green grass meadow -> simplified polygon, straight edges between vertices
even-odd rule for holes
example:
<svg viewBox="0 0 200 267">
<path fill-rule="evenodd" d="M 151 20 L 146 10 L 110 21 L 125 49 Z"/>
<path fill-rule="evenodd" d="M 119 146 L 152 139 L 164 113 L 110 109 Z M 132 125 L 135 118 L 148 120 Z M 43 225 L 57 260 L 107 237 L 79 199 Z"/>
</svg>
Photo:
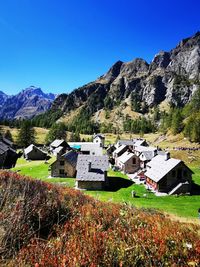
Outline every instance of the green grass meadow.
<svg viewBox="0 0 200 267">
<path fill-rule="evenodd" d="M 57 177 L 53 178 L 50 178 L 50 171 L 49 169 L 51 164 L 55 161 L 55 157 L 52 157 L 46 164 L 45 161 L 40 160 L 32 161 L 27 161 L 23 158 L 18 159 L 16 166 L 12 170 L 24 175 L 31 177 L 35 179 L 39 179 L 43 181 L 53 183 L 57 183 L 70 187 L 74 187 L 75 183 L 75 179 L 73 178 L 61 178 Z"/>
<path fill-rule="evenodd" d="M 143 185 L 137 185 L 128 180 L 127 176 L 119 172 L 112 171 L 110 170 L 108 174 L 110 181 L 112 184 L 112 191 L 83 191 L 84 193 L 103 201 L 111 201 L 121 203 L 126 203 L 137 207 L 152 208 L 158 209 L 167 213 L 173 214 L 176 216 L 190 218 L 197 218 L 198 214 L 197 211 L 200 206 L 200 193 L 195 195 L 187 196 L 171 196 L 157 197 L 152 193 L 146 190 Z M 71 187 L 75 186 L 75 178 L 49 178 L 50 174 L 49 168 L 51 163 L 56 159 L 53 157 L 46 163 L 43 161 L 27 161 L 22 158 L 19 159 L 16 165 L 12 170 L 24 175 L 29 176 L 35 179 L 39 179 L 48 182 L 53 183 L 57 183 L 63 186 Z M 190 168 L 194 171 L 193 180 L 196 185 L 198 191 L 200 187 L 200 168 L 196 166 Z M 132 199 L 132 190 L 136 191 L 136 197 Z"/>
</svg>

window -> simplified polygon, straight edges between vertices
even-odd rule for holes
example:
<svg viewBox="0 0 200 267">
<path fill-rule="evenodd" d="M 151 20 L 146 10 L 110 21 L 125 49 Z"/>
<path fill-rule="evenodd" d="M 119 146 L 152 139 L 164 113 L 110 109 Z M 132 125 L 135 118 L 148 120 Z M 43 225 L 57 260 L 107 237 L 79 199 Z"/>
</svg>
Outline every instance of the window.
<svg viewBox="0 0 200 267">
<path fill-rule="evenodd" d="M 64 170 L 62 169 L 60 169 L 59 172 L 60 175 L 64 175 Z"/>
<path fill-rule="evenodd" d="M 64 161 L 60 161 L 60 166 L 64 166 Z"/>
<path fill-rule="evenodd" d="M 136 158 L 133 158 L 132 161 L 133 164 L 136 164 Z"/>
</svg>

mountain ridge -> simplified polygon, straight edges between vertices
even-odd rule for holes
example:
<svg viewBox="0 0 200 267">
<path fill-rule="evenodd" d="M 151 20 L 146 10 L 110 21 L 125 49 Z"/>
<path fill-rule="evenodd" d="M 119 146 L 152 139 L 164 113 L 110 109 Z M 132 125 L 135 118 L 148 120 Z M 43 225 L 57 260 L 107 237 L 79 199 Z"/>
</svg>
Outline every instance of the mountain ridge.
<svg viewBox="0 0 200 267">
<path fill-rule="evenodd" d="M 77 108 L 84 107 L 91 116 L 102 110 L 111 110 L 115 107 L 125 104 L 130 106 L 132 110 L 140 113 L 144 113 L 148 110 L 165 102 L 169 105 L 176 107 L 182 107 L 190 101 L 193 94 L 199 88 L 200 82 L 200 32 L 197 32 L 196 34 L 179 42 L 176 47 L 168 51 L 162 51 L 158 52 L 150 63 L 146 62 L 144 59 L 138 58 L 128 62 L 116 61 L 106 73 L 95 80 L 74 90 L 68 94 L 60 94 L 53 103 L 51 109 L 52 112 L 60 110 L 64 116 L 68 116 L 69 113 Z"/>
<path fill-rule="evenodd" d="M 42 91 L 40 87 L 31 86 L 29 87 L 22 90 L 22 91 L 15 95 L 8 95 L 6 94 L 2 91 L 0 91 L 0 119 L 5 119 L 9 120 L 18 119 L 24 119 L 31 118 L 44 112 L 50 109 L 52 103 L 55 99 L 56 97 L 57 96 L 51 93 L 47 93 L 47 94 Z"/>
</svg>

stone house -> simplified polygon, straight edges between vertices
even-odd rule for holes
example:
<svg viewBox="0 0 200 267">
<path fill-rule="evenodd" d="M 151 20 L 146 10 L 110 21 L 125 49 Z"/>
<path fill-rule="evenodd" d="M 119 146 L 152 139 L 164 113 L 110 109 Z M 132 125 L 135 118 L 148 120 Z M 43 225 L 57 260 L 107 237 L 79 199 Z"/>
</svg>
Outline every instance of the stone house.
<svg viewBox="0 0 200 267">
<path fill-rule="evenodd" d="M 139 157 L 140 161 L 140 167 L 141 169 L 145 169 L 146 168 L 146 164 L 154 157 L 157 155 L 157 148 L 153 147 L 139 146 L 135 147 L 134 147 L 133 151 L 136 156 Z"/>
<path fill-rule="evenodd" d="M 139 156 L 140 162 L 140 167 L 141 169 L 145 169 L 148 162 L 151 161 L 152 158 L 156 156 L 156 155 L 155 151 L 144 151 L 142 152 L 141 152 Z"/>
<path fill-rule="evenodd" d="M 72 150 L 60 156 L 58 156 L 56 160 L 50 165 L 51 171 L 51 176 L 54 177 L 75 177 L 76 175 L 76 167 L 78 154 L 76 151 Z"/>
<path fill-rule="evenodd" d="M 109 167 L 108 156 L 104 155 L 100 156 L 80 155 L 82 154 L 78 155 L 77 168 L 76 166 L 77 171 L 76 178 L 76 188 L 80 189 L 97 190 L 101 190 L 105 188 L 108 184 L 107 171 Z"/>
<path fill-rule="evenodd" d="M 47 153 L 44 152 L 39 148 L 32 144 L 30 145 L 26 148 L 24 150 L 24 158 L 27 160 L 43 160 L 47 159 Z"/>
<path fill-rule="evenodd" d="M 115 164 L 119 169 L 125 173 L 132 173 L 136 172 L 139 168 L 140 164 L 140 160 L 139 159 L 134 153 L 127 151 L 120 156 L 121 157 L 116 158 L 116 160 Z"/>
<path fill-rule="evenodd" d="M 148 186 L 156 191 L 160 192 L 164 192 L 170 194 L 175 194 L 186 193 L 191 191 L 192 174 L 193 173 L 184 163 L 183 161 L 176 159 L 167 157 L 162 155 L 156 155 L 147 165 L 147 170 L 145 173 L 145 178 L 147 186 Z"/>
<path fill-rule="evenodd" d="M 8 169 L 14 167 L 17 161 L 17 159 L 22 155 L 17 154 L 15 150 L 13 148 L 1 141 L 0 142 L 0 168 L 3 169 Z"/>
</svg>

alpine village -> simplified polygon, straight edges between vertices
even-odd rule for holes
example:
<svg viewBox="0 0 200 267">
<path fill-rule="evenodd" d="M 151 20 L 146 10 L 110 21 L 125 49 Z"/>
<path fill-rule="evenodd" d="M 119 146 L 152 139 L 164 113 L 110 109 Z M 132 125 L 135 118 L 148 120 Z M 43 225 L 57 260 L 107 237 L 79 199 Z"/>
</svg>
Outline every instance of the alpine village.
<svg viewBox="0 0 200 267">
<path fill-rule="evenodd" d="M 139 58 L 129 62 L 117 61 L 106 73 L 95 80 L 67 94 L 46 94 L 38 87 L 30 86 L 16 95 L 10 95 L 0 92 L 0 168 L 0 266 L 70 266 L 183 266 L 200 266 L 200 180 L 200 31 L 192 36 L 183 40 L 169 52 L 162 51 L 155 55 L 151 63 Z"/>
</svg>

